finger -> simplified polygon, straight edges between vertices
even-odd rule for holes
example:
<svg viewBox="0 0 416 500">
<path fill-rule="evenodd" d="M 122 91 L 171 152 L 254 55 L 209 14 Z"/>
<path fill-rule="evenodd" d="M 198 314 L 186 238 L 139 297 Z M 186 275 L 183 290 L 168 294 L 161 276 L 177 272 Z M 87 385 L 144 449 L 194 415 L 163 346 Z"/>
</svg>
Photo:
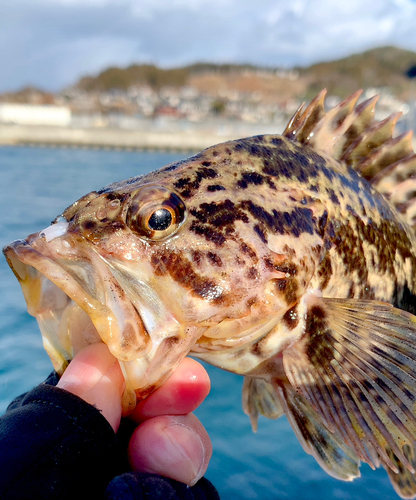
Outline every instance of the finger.
<svg viewBox="0 0 416 500">
<path fill-rule="evenodd" d="M 205 474 L 212 452 L 212 446 L 208 435 L 201 423 L 192 413 L 188 415 L 164 416 L 157 417 L 147 420 L 136 428 L 130 440 L 128 451 L 130 464 L 133 470 L 159 474 L 176 480 L 192 486 Z"/>
<path fill-rule="evenodd" d="M 210 391 L 210 379 L 204 367 L 196 361 L 190 358 L 184 358 L 180 364 L 167 381 L 157 390 L 144 400 L 138 403 L 135 410 L 130 416 L 134 421 L 138 423 L 150 418 L 160 415 L 185 415 L 195 410 L 202 402 Z"/>
<path fill-rule="evenodd" d="M 57 386 L 70 392 L 80 397 L 90 404 L 97 407 L 108 421 L 115 431 L 118 429 L 121 417 L 121 398 L 124 388 L 124 379 L 118 361 L 110 352 L 105 344 L 101 343 L 96 343 L 85 348 L 78 353 L 71 362 L 58 383 Z"/>
</svg>

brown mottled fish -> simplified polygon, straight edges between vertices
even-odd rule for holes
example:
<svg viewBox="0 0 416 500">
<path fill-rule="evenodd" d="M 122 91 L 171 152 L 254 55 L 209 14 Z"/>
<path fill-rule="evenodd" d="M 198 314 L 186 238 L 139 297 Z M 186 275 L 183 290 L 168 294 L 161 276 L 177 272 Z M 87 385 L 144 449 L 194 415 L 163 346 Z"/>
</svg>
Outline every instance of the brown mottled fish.
<svg viewBox="0 0 416 500">
<path fill-rule="evenodd" d="M 347 481 L 359 476 L 359 461 L 385 468 L 401 498 L 415 498 L 416 386 L 416 158 L 411 145 L 411 133 L 392 138 L 398 114 L 379 122 L 374 120 L 375 97 L 356 106 L 359 91 L 325 114 L 323 91 L 308 107 L 298 109 L 282 136 L 271 135 L 252 137 L 213 146 L 192 157 L 143 176 L 117 183 L 90 193 L 73 204 L 46 229 L 7 246 L 4 252 L 22 287 L 30 314 L 37 318 L 47 350 L 58 373 L 62 373 L 75 354 L 86 344 L 104 341 L 119 360 L 127 382 L 125 408 L 148 395 L 169 376 L 184 356 L 191 354 L 225 370 L 244 375 L 243 406 L 256 429 L 258 414 L 275 419 L 285 413 L 302 445 L 331 476 Z"/>
</svg>

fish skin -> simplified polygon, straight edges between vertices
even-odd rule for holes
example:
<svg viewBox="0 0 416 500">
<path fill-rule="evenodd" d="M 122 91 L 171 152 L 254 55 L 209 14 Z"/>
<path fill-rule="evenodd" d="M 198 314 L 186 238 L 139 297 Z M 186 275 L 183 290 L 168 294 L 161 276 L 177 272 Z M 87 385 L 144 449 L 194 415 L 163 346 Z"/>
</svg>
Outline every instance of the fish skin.
<svg viewBox="0 0 416 500">
<path fill-rule="evenodd" d="M 323 130 L 321 109 L 316 106 L 296 115 L 285 136 L 256 136 L 213 146 L 194 156 L 145 175 L 109 185 L 74 202 L 61 216 L 69 223 L 66 233 L 47 242 L 40 232 L 5 247 L 5 255 L 24 289 L 29 308 L 41 324 L 57 306 L 32 297 L 35 283 L 45 285 L 41 277 L 20 271 L 17 261 L 46 275 L 87 313 L 99 334 L 87 323 L 92 341 L 104 340 L 121 362 L 127 380 L 140 399 L 156 389 L 188 353 L 219 367 L 247 377 L 243 391 L 244 408 L 256 428 L 258 414 L 276 418 L 285 412 L 306 451 L 313 454 L 325 471 L 345 481 L 359 475 L 359 460 L 386 467 L 398 493 L 405 498 L 416 497 L 416 485 L 408 486 L 413 462 L 400 452 L 403 446 L 410 446 L 412 456 L 416 433 L 415 407 L 416 403 L 416 351 L 412 346 L 416 333 L 416 239 L 414 231 L 394 206 L 347 162 L 338 159 L 353 147 L 347 144 L 333 157 L 326 132 L 316 145 L 311 139 L 315 121 Z M 73 357 L 78 339 L 53 344 L 54 326 L 40 326 L 56 358 Z M 158 208 L 168 209 L 172 222 L 168 229 L 151 229 L 150 216 Z M 353 125 L 354 100 L 338 108 Z M 409 361 L 409 368 L 393 371 L 405 356 Z M 391 338 L 378 317 L 383 317 L 395 335 Z M 47 259 L 63 269 L 49 272 Z M 304 120 L 298 139 L 293 131 Z M 393 382 L 383 380 L 391 369 Z M 77 309 L 77 321 L 87 321 Z M 406 391 L 394 397 L 396 386 Z M 381 146 L 390 139 L 382 137 Z"/>
</svg>

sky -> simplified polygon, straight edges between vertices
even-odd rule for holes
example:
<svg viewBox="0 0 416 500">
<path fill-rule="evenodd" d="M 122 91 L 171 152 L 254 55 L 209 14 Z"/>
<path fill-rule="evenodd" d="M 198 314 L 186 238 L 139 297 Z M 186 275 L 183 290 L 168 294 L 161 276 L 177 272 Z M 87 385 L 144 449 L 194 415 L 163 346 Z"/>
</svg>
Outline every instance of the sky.
<svg viewBox="0 0 416 500">
<path fill-rule="evenodd" d="M 416 51 L 416 0 L 78 0 L 0 0 L 0 92 L 17 90 L 29 85 L 55 92 L 75 83 L 82 76 L 93 75 L 110 66 L 127 66 L 133 63 L 152 62 L 163 67 L 173 67 L 201 61 L 249 63 L 275 67 L 305 66 L 315 62 L 335 59 L 378 46 L 392 45 Z"/>
</svg>

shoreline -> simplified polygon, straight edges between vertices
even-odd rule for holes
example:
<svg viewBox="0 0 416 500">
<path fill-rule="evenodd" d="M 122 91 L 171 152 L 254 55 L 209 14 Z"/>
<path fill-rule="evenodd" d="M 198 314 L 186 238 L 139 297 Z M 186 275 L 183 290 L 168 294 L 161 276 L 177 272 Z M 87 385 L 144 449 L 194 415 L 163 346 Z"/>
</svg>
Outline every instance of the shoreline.
<svg viewBox="0 0 416 500">
<path fill-rule="evenodd" d="M 28 146 L 73 148 L 90 149 L 133 150 L 182 151 L 199 151 L 213 145 L 243 137 L 237 133 L 222 135 L 209 132 L 205 133 L 197 132 L 162 132 L 109 128 L 77 128 L 37 126 L 7 125 L 0 125 L 0 146 Z"/>
<path fill-rule="evenodd" d="M 172 132 L 165 131 L 161 132 L 114 128 L 82 128 L 12 125 L 0 124 L 0 146 L 25 146 L 59 148 L 100 149 L 135 151 L 135 150 L 185 152 L 201 151 L 209 146 L 257 134 L 246 134 L 236 131 L 234 133 L 218 134 L 208 131 L 204 133 L 200 131 Z M 416 153 L 416 137 L 412 137 L 413 148 Z M 265 126 L 264 134 L 270 133 L 270 127 Z"/>
</svg>

